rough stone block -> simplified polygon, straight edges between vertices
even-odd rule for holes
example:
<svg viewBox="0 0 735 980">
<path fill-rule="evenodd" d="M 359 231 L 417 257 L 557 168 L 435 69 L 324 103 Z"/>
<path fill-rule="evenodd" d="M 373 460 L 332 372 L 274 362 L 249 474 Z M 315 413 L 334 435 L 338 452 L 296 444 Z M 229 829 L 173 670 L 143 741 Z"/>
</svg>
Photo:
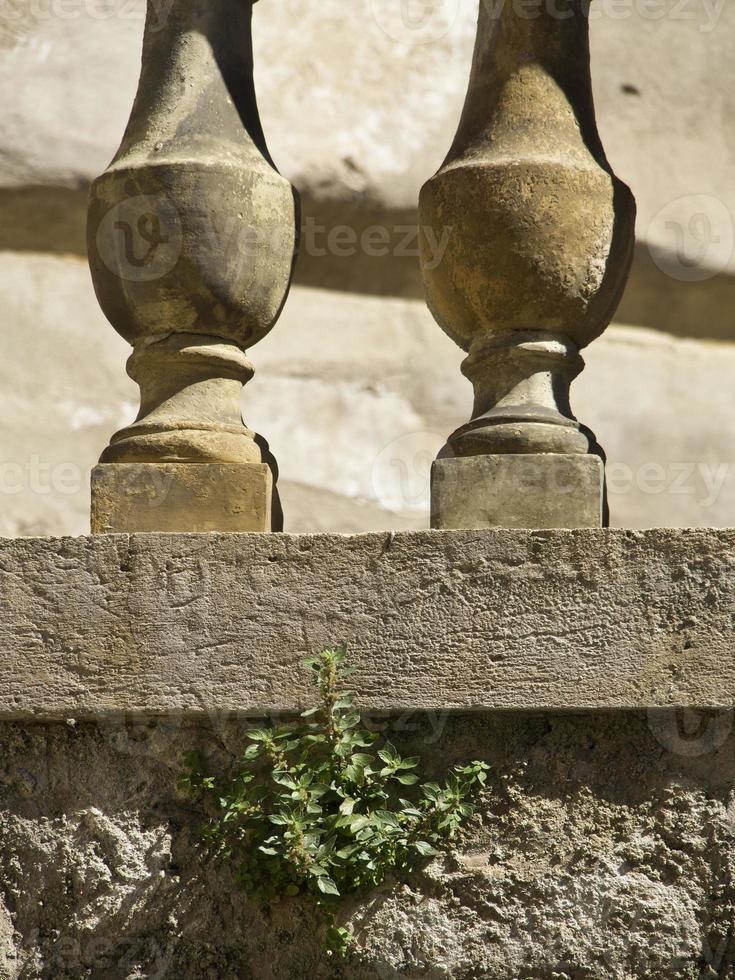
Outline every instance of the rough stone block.
<svg viewBox="0 0 735 980">
<path fill-rule="evenodd" d="M 521 710 L 567 710 L 735 706 L 735 663 L 732 640 L 735 605 L 735 530 L 669 530 L 634 532 L 608 530 L 486 531 L 428 531 L 348 536 L 269 534 L 142 534 L 53 539 L 0 539 L 0 719 L 98 718 L 111 713 L 196 715 L 297 713 L 311 703 L 313 693 L 300 661 L 326 645 L 348 643 L 362 706 L 373 712 Z"/>
<path fill-rule="evenodd" d="M 476 816 L 453 842 L 452 851 L 371 892 L 346 898 L 339 907 L 340 924 L 355 930 L 350 960 L 336 962 L 321 949 L 321 922 L 311 902 L 292 898 L 264 909 L 233 885 L 233 860 L 205 861 L 198 843 L 207 811 L 180 791 L 184 752 L 202 749 L 217 772 L 230 767 L 248 745 L 244 725 L 157 717 L 140 723 L 112 717 L 91 725 L 1 725 L 0 834 L 0 976 L 5 980 L 133 980 L 495 980 L 732 980 L 735 960 L 732 932 L 732 865 L 734 848 L 735 741 L 730 714 L 701 719 L 697 734 L 684 744 L 674 722 L 665 732 L 644 715 L 616 712 L 553 715 L 509 712 L 489 715 L 415 715 L 377 724 L 403 756 L 419 755 L 422 778 L 442 781 L 449 767 L 479 757 L 492 767 Z"/>
<path fill-rule="evenodd" d="M 604 467 L 600 457 L 588 455 L 531 454 L 527 455 L 492 455 L 441 459 L 434 462 L 431 477 L 431 527 L 438 529 L 474 529 L 497 528 L 522 529 L 553 529 L 598 528 L 602 526 L 604 490 Z"/>
<path fill-rule="evenodd" d="M 131 463 L 127 464 L 99 464 L 92 472 L 91 529 L 94 534 L 125 532 L 234 532 L 271 531 L 272 473 L 266 464 L 165 464 Z"/>
</svg>

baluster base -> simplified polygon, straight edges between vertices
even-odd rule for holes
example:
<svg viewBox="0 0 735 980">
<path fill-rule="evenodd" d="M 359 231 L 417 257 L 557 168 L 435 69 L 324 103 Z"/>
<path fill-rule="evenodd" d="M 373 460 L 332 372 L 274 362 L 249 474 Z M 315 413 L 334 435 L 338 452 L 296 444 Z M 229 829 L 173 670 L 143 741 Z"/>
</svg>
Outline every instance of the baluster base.
<svg viewBox="0 0 735 980">
<path fill-rule="evenodd" d="M 101 463 L 92 470 L 91 530 L 93 534 L 148 532 L 263 532 L 282 529 L 282 518 L 270 466 L 264 463 L 229 464 L 209 463 Z"/>
<path fill-rule="evenodd" d="M 433 463 L 431 475 L 431 527 L 437 529 L 477 529 L 498 528 L 521 529 L 554 529 L 599 528 L 606 524 L 606 512 L 603 460 L 595 455 L 547 454 L 525 454 L 440 458 Z"/>
</svg>

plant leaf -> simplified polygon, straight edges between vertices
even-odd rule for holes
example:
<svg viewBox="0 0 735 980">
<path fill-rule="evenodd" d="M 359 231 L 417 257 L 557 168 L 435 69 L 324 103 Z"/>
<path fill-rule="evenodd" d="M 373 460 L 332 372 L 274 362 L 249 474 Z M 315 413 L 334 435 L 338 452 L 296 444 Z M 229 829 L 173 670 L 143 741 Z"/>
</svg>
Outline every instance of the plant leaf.
<svg viewBox="0 0 735 980">
<path fill-rule="evenodd" d="M 253 741 L 260 742 L 269 741 L 272 737 L 272 733 L 264 729 L 251 729 L 246 732 L 246 737 Z"/>
<path fill-rule="evenodd" d="M 317 886 L 320 892 L 327 894 L 338 896 L 340 895 L 339 889 L 333 879 L 327 876 L 320 876 L 317 880 Z"/>
<path fill-rule="evenodd" d="M 382 761 L 388 764 L 394 764 L 400 761 L 400 758 L 395 748 L 391 742 L 386 742 L 384 746 L 376 753 Z"/>
</svg>

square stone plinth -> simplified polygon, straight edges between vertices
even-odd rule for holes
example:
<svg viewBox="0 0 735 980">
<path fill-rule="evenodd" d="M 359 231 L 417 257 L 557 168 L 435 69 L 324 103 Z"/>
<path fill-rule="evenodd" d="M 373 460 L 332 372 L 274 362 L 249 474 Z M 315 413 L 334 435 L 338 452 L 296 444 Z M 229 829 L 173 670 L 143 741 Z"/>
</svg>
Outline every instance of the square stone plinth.
<svg viewBox="0 0 735 980">
<path fill-rule="evenodd" d="M 555 529 L 600 528 L 603 522 L 604 488 L 604 466 L 600 457 L 589 455 L 534 454 L 530 455 L 494 455 L 441 459 L 434 461 L 431 477 L 431 527 L 438 529 L 474 529 L 497 528 L 522 529 Z"/>
<path fill-rule="evenodd" d="M 195 464 L 111 463 L 97 465 L 92 472 L 91 530 L 93 534 L 125 532 L 237 532 L 270 531 L 272 527 L 271 511 L 273 488 L 272 474 L 267 464 Z"/>
</svg>

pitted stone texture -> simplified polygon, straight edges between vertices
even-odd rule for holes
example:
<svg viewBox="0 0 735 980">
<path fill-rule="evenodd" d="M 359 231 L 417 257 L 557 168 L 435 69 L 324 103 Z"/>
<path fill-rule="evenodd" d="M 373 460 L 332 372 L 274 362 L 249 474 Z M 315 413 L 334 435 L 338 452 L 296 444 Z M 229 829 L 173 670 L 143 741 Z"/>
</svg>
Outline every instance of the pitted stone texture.
<svg viewBox="0 0 735 980">
<path fill-rule="evenodd" d="M 731 648 L 735 607 L 735 530 L 630 532 L 582 530 L 578 531 L 442 531 L 358 535 L 107 535 L 90 538 L 0 540 L 0 718 L 84 718 L 117 711 L 185 713 L 299 711 L 306 706 L 309 693 L 299 665 L 303 657 L 332 643 L 349 643 L 364 704 L 373 711 L 431 710 L 623 708 L 673 705 L 728 706 L 735 704 L 735 659 Z"/>
<path fill-rule="evenodd" d="M 476 815 L 449 854 L 340 908 L 340 919 L 355 928 L 356 942 L 350 961 L 333 963 L 319 952 L 314 918 L 305 905 L 292 899 L 264 915 L 237 890 L 228 867 L 206 863 L 194 847 L 203 814 L 176 787 L 184 750 L 202 746 L 217 766 L 226 764 L 245 742 L 236 725 L 191 728 L 170 718 L 129 725 L 0 727 L 0 977 L 4 980 L 78 980 L 85 977 L 170 980 L 644 980 L 714 980 L 730 976 L 735 962 L 731 931 L 735 902 L 733 854 L 735 850 L 735 755 L 731 728 L 706 751 L 693 757 L 672 752 L 678 745 L 655 736 L 647 716 L 616 713 L 586 716 L 409 717 L 397 722 L 389 734 L 403 752 L 421 755 L 425 778 L 441 778 L 447 767 L 478 756 L 492 764 L 489 788 Z"/>
</svg>

